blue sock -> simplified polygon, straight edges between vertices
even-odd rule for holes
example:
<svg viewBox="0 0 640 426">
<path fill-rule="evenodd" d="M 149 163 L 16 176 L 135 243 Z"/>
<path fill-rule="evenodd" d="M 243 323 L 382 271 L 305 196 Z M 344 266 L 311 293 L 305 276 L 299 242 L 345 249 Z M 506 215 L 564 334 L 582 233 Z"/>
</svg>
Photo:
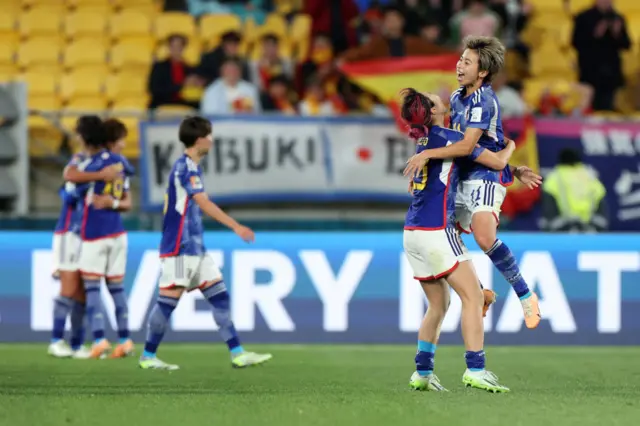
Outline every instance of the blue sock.
<svg viewBox="0 0 640 426">
<path fill-rule="evenodd" d="M 416 367 L 416 371 L 422 376 L 426 376 L 433 373 L 434 367 L 434 360 L 435 352 L 437 345 L 426 341 L 418 340 L 418 351 L 415 358 Z"/>
<path fill-rule="evenodd" d="M 214 319 L 219 328 L 220 333 L 223 339 L 226 343 L 231 353 L 235 354 L 243 352 L 242 348 L 230 315 L 230 299 L 223 280 L 207 288 L 202 291 L 203 296 L 208 300 L 212 307 Z"/>
<path fill-rule="evenodd" d="M 85 315 L 85 304 L 75 301 L 71 312 L 71 334 L 70 345 L 73 350 L 78 350 L 82 345 L 84 341 L 85 329 L 84 323 Z"/>
<path fill-rule="evenodd" d="M 129 339 L 128 314 L 128 308 L 126 296 L 123 285 L 122 283 L 110 283 L 109 281 L 107 286 L 114 302 L 115 308 L 115 312 L 118 330 L 118 334 L 121 344 Z"/>
<path fill-rule="evenodd" d="M 54 300 L 53 318 L 52 343 L 63 339 L 64 335 L 66 320 L 69 313 L 73 305 L 73 300 L 67 297 L 59 296 Z"/>
<path fill-rule="evenodd" d="M 484 349 L 476 352 L 472 351 L 466 351 L 465 356 L 466 363 L 467 367 L 470 371 L 480 371 L 484 370 L 485 366 L 485 354 Z"/>
<path fill-rule="evenodd" d="M 172 313 L 176 307 L 180 299 L 166 296 L 159 296 L 155 305 L 149 316 L 147 333 L 147 337 L 144 348 L 143 357 L 154 357 L 161 342 L 167 327 L 168 322 Z"/>
<path fill-rule="evenodd" d="M 100 280 L 92 280 L 86 279 L 84 282 L 86 294 L 86 311 L 87 319 L 93 334 L 94 342 L 97 342 L 103 339 L 105 335 L 104 330 L 104 316 L 102 302 L 100 292 Z"/>
<path fill-rule="evenodd" d="M 528 287 L 521 274 L 515 258 L 507 245 L 497 238 L 493 245 L 486 253 L 489 257 L 495 266 L 501 273 L 507 281 L 513 288 L 517 295 L 521 299 L 525 299 L 531 295 Z"/>
</svg>

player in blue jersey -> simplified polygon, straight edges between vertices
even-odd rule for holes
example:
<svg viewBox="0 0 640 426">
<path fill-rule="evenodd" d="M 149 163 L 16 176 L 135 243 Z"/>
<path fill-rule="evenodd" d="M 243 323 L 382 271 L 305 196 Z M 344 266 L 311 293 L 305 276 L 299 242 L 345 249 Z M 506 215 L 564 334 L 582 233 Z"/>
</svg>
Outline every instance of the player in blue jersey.
<svg viewBox="0 0 640 426">
<path fill-rule="evenodd" d="M 83 206 L 81 230 L 82 248 L 78 265 L 83 279 L 86 295 L 86 313 L 92 332 L 94 340 L 91 351 L 91 358 L 103 358 L 111 347 L 104 334 L 104 321 L 103 308 L 100 295 L 100 285 L 103 277 L 108 284 L 122 282 L 126 265 L 127 239 L 119 211 L 130 208 L 130 198 L 124 196 L 127 191 L 124 161 L 121 156 L 106 151 L 106 131 L 101 119 L 96 116 L 84 116 L 81 123 L 84 130 L 88 156 L 88 163 L 85 170 L 89 172 L 96 172 L 113 166 L 118 172 L 117 178 L 110 182 L 99 180 L 91 182 L 82 193 Z"/>
<path fill-rule="evenodd" d="M 208 153 L 213 143 L 211 123 L 202 117 L 186 117 L 180 125 L 179 138 L 186 148 L 183 155 L 174 163 L 170 174 L 164 203 L 162 239 L 160 249 L 162 268 L 159 284 L 160 289 L 158 298 L 149 318 L 146 344 L 138 365 L 144 369 L 156 369 L 177 370 L 179 366 L 166 363 L 155 356 L 164 335 L 172 313 L 184 291 L 199 289 L 212 308 L 214 318 L 231 354 L 231 362 L 234 367 L 243 367 L 264 363 L 273 357 L 269 354 L 259 354 L 245 351 L 241 345 L 230 315 L 230 299 L 220 271 L 206 251 L 203 240 L 202 212 L 231 229 L 246 242 L 254 241 L 253 231 L 237 222 L 210 200 L 203 186 L 200 162 Z"/>
<path fill-rule="evenodd" d="M 499 384 L 497 377 L 485 368 L 483 317 L 482 309 L 484 297 L 469 254 L 455 227 L 455 202 L 458 183 L 458 165 L 451 159 L 431 160 L 413 179 L 413 198 L 405 220 L 403 243 L 406 255 L 414 273 L 414 278 L 419 281 L 428 300 L 428 308 L 419 330 L 418 339 L 418 351 L 415 358 L 416 370 L 410 378 L 410 386 L 417 390 L 445 391 L 434 372 L 434 357 L 442 323 L 449 305 L 449 284 L 462 300 L 462 332 L 466 350 L 465 356 L 467 368 L 463 376 L 463 381 L 466 385 L 495 392 L 508 392 L 508 388 Z M 443 127 L 445 110 L 441 101 L 437 104 L 437 97 L 430 98 L 409 88 L 405 93 L 401 114 L 404 120 L 411 124 L 410 136 L 416 141 L 416 154 L 460 142 L 465 137 L 462 133 Z M 490 167 L 503 168 L 515 148 L 511 143 L 508 148 L 496 154 L 480 147 L 472 153 L 474 159 Z"/>
<path fill-rule="evenodd" d="M 116 178 L 117 172 L 115 168 L 108 168 L 95 172 L 89 172 L 83 171 L 87 164 L 87 156 L 83 149 L 79 154 L 74 155 L 66 167 L 63 175 L 66 182 L 61 189 L 62 207 L 55 230 L 53 241 L 54 277 L 60 280 L 60 292 L 54 301 L 52 339 L 47 352 L 56 357 L 71 357 L 81 359 L 89 357 L 89 351 L 82 345 L 84 338 L 85 293 L 78 268 L 79 255 L 81 246 L 80 231 L 82 211 L 78 185 L 85 184 L 94 180 L 101 180 L 110 181 Z M 83 120 L 79 119 L 76 131 L 82 142 L 91 137 L 83 126 Z M 66 318 L 71 315 L 71 337 L 69 345 L 63 340 Z"/>
<path fill-rule="evenodd" d="M 419 172 L 428 160 L 461 157 L 466 157 L 472 153 L 475 146 L 479 145 L 495 152 L 504 148 L 504 137 L 498 100 L 491 86 L 491 80 L 503 66 L 505 49 L 497 38 L 469 36 L 464 41 L 465 49 L 457 65 L 457 76 L 461 87 L 451 96 L 451 123 L 453 128 L 464 132 L 464 139 L 459 143 L 436 150 L 427 150 L 413 157 L 405 170 L 405 175 L 413 175 Z M 500 208 L 506 194 L 506 187 L 512 183 L 514 174 L 522 180 L 530 178 L 539 183 L 539 178 L 528 169 L 507 167 L 501 172 L 489 169 L 466 158 L 460 159 L 461 171 L 456 214 L 460 228 L 465 232 L 473 232 L 475 240 L 513 288 L 520 300 L 524 314 L 525 323 L 528 328 L 536 328 L 541 320 L 538 297 L 529 288 L 522 276 L 514 256 L 506 244 L 497 238 Z"/>
</svg>

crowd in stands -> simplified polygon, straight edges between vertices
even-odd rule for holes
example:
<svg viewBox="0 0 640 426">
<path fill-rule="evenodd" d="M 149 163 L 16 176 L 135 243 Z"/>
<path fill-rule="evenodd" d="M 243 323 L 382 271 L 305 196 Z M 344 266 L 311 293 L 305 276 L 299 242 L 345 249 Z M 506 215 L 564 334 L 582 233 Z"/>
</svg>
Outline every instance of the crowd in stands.
<svg viewBox="0 0 640 426">
<path fill-rule="evenodd" d="M 253 49 L 260 53 L 247 57 L 242 55 L 243 35 L 240 31 L 226 31 L 219 46 L 202 54 L 199 65 L 188 66 L 181 55 L 189 40 L 176 34 L 168 38 L 170 58 L 154 64 L 149 80 L 150 107 L 178 103 L 200 108 L 206 114 L 225 114 L 255 112 L 276 112 L 305 115 L 332 115 L 357 112 L 373 114 L 390 114 L 379 99 L 346 79 L 340 72 L 340 65 L 348 62 L 393 57 L 434 55 L 459 51 L 461 40 L 468 35 L 500 36 L 509 50 L 507 68 L 494 84 L 503 105 L 505 118 L 522 115 L 529 111 L 545 115 L 583 115 L 595 111 L 612 111 L 621 109 L 616 102 L 616 92 L 626 84 L 620 53 L 631 49 L 636 57 L 626 58 L 634 66 L 627 87 L 632 87 L 638 74 L 636 40 L 631 39 L 625 19 L 612 5 L 612 0 L 556 0 L 557 8 L 546 0 L 323 0 L 290 1 L 267 0 L 166 0 L 165 10 L 189 12 L 197 17 L 207 14 L 233 13 L 245 20 L 254 20 L 259 26 L 271 13 L 280 13 L 290 22 L 300 13 L 311 17 L 310 46 L 307 57 L 295 59 L 283 54 L 282 41 L 277 33 L 264 32 Z M 551 16 L 558 12 L 567 19 Z M 575 24 L 567 27 L 567 22 L 572 19 Z M 632 99 L 626 109 L 634 107 Z"/>
</svg>

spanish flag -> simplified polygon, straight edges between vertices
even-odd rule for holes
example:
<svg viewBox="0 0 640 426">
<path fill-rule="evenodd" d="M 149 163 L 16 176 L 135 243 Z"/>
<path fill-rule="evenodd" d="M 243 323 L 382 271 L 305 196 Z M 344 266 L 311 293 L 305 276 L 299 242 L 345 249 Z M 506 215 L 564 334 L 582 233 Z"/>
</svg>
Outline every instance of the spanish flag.
<svg viewBox="0 0 640 426">
<path fill-rule="evenodd" d="M 526 166 L 530 168 L 535 172 L 539 172 L 538 152 L 535 128 L 535 120 L 533 116 L 528 116 L 521 120 L 510 121 L 502 124 L 505 126 L 505 133 L 511 127 L 521 127 L 519 134 L 514 140 L 516 144 L 516 149 L 511 158 L 509 163 L 515 166 Z M 508 187 L 507 195 L 502 205 L 502 213 L 511 218 L 515 217 L 516 215 L 530 211 L 541 196 L 540 188 L 530 189 L 523 185 L 516 179 L 512 185 Z"/>
</svg>

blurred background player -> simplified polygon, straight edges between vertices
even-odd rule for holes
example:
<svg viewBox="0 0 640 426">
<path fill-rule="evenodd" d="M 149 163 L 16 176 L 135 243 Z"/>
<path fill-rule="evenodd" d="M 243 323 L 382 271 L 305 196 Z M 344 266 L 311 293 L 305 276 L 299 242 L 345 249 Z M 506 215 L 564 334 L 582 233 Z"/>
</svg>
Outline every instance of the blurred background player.
<svg viewBox="0 0 640 426">
<path fill-rule="evenodd" d="M 101 278 L 105 278 L 107 285 L 121 285 L 126 266 L 127 237 L 118 209 L 126 210 L 130 207 L 131 199 L 125 196 L 125 166 L 121 156 L 105 150 L 107 139 L 106 130 L 101 119 L 96 116 L 86 116 L 83 123 L 84 137 L 89 157 L 89 161 L 86 167 L 86 171 L 98 171 L 114 165 L 120 173 L 112 182 L 96 181 L 90 183 L 84 194 L 84 206 L 81 233 L 83 243 L 79 266 L 84 282 L 86 293 L 86 313 L 91 327 L 94 340 L 91 352 L 91 358 L 103 358 L 111 347 L 104 334 L 104 316 L 100 293 Z M 128 329 L 123 329 L 127 336 L 119 344 L 121 352 L 130 352 L 133 348 L 133 344 L 128 338 Z M 119 328 L 123 318 L 119 318 Z"/>
<path fill-rule="evenodd" d="M 482 313 L 484 297 L 469 254 L 455 227 L 455 202 L 458 183 L 458 170 L 452 159 L 446 160 L 432 160 L 420 170 L 413 180 L 413 199 L 405 220 L 403 246 L 416 280 L 420 281 L 428 300 L 428 308 L 420 327 L 418 338 L 418 352 L 415 358 L 416 370 L 411 377 L 410 386 L 415 390 L 446 391 L 434 374 L 434 356 L 442 323 L 449 305 L 449 284 L 462 300 L 462 332 L 466 350 L 465 356 L 467 367 L 462 380 L 466 385 L 495 392 L 506 392 L 510 390 L 499 384 L 497 378 L 492 372 L 485 370 L 484 335 Z M 432 114 L 444 114 L 444 109 L 438 110 L 430 99 L 412 89 L 407 89 L 402 108 L 402 118 L 411 125 L 410 137 L 416 141 L 416 152 L 443 147 L 464 139 L 463 133 L 441 127 L 444 118 L 434 120 L 434 124 L 428 132 L 425 126 L 432 122 Z M 498 155 L 494 154 L 491 163 L 503 168 L 514 150 L 514 144 L 510 143 L 508 148 Z M 478 148 L 474 154 L 489 156 L 484 148 Z"/>
<path fill-rule="evenodd" d="M 177 370 L 179 366 L 162 362 L 156 355 L 172 313 L 185 290 L 199 289 L 212 308 L 214 318 L 231 354 L 231 362 L 234 367 L 243 367 L 264 363 L 272 358 L 271 354 L 259 354 L 245 351 L 241 345 L 231 318 L 229 295 L 220 271 L 206 251 L 203 240 L 202 212 L 231 229 L 246 242 L 254 241 L 254 232 L 249 228 L 241 225 L 210 201 L 202 182 L 202 173 L 199 163 L 212 147 L 213 141 L 211 123 L 202 117 L 187 117 L 180 125 L 179 138 L 186 148 L 184 154 L 173 164 L 165 197 L 162 237 L 160 252 L 162 260 L 162 270 L 159 282 L 160 292 L 156 303 L 149 317 L 147 340 L 139 364 L 142 369 L 156 369 Z"/>
<path fill-rule="evenodd" d="M 505 48 L 497 38 L 469 36 L 463 42 L 465 49 L 457 64 L 457 81 L 462 86 L 451 95 L 451 124 L 453 128 L 464 132 L 465 136 L 461 142 L 441 149 L 424 151 L 413 157 L 404 173 L 412 175 L 418 173 L 429 158 L 439 158 L 466 157 L 472 153 L 477 143 L 493 151 L 504 148 L 504 137 L 498 100 L 491 86 L 492 79 L 500 70 L 504 63 Z M 469 159 L 461 159 L 461 185 L 456 202 L 458 206 L 457 219 L 462 232 L 473 233 L 477 243 L 513 288 L 520 300 L 524 313 L 525 323 L 528 328 L 536 328 L 540 321 L 540 314 L 538 298 L 529 288 L 521 274 L 513 253 L 497 236 L 500 209 L 506 195 L 506 187 L 514 181 L 511 168 L 507 167 L 501 172 L 490 170 L 480 164 L 474 163 Z"/>
</svg>

